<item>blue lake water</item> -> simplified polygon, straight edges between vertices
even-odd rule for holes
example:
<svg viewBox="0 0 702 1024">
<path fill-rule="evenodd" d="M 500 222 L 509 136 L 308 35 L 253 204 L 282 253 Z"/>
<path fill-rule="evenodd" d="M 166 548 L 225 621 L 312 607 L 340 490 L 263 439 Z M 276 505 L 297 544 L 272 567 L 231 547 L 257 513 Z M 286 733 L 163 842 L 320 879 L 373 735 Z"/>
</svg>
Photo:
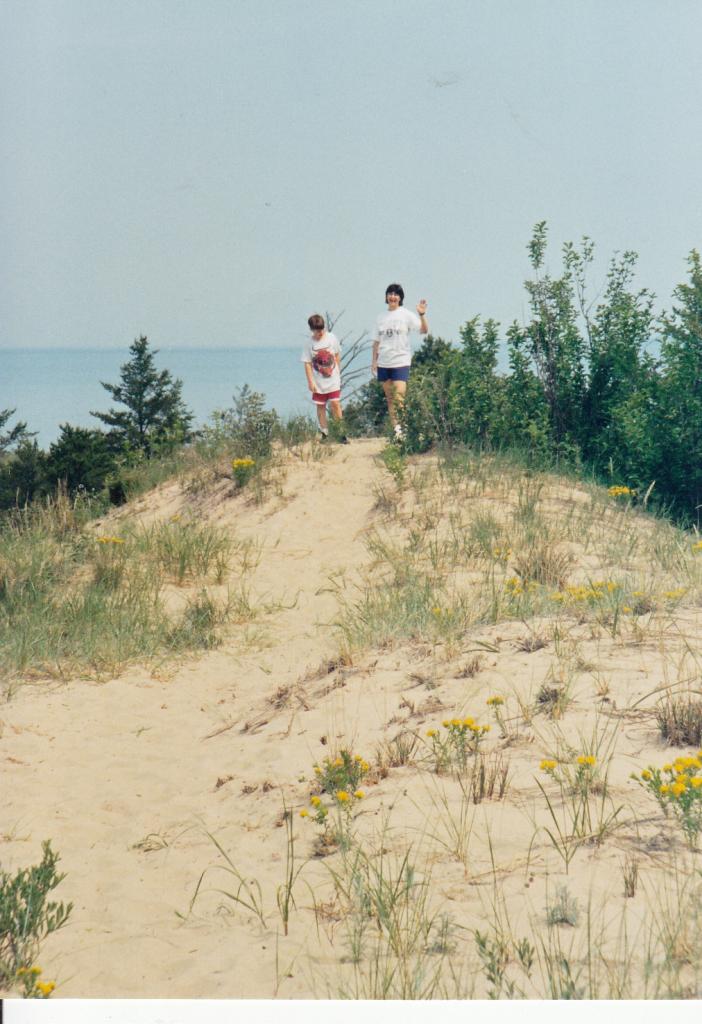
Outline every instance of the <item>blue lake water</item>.
<svg viewBox="0 0 702 1024">
<path fill-rule="evenodd" d="M 0 409 L 17 408 L 10 426 L 18 419 L 26 421 L 30 430 L 36 431 L 38 444 L 45 448 L 58 436 L 60 424 L 66 422 L 74 426 L 101 427 L 100 421 L 90 415 L 90 410 L 105 411 L 114 403 L 99 381 L 118 384 L 120 367 L 129 359 L 128 349 L 0 349 Z M 245 384 L 265 395 L 267 408 L 275 408 L 282 417 L 300 413 L 313 414 L 299 348 L 163 349 L 158 350 L 155 360 L 158 370 L 166 369 L 183 382 L 183 398 L 199 425 L 206 422 L 214 410 L 231 407 L 233 393 Z"/>
</svg>

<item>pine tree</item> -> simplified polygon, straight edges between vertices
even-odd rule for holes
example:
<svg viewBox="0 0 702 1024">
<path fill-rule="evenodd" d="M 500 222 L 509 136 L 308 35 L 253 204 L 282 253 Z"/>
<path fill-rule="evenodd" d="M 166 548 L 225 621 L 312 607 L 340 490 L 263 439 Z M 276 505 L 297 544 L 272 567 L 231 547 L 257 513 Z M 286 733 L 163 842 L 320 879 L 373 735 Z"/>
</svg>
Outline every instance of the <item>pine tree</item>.
<svg viewBox="0 0 702 1024">
<path fill-rule="evenodd" d="M 130 347 L 131 359 L 120 367 L 121 384 L 101 383 L 116 403 L 126 406 L 125 410 L 110 409 L 107 413 L 90 412 L 111 428 L 108 436 L 120 449 L 141 452 L 148 457 L 174 447 L 189 438 L 193 416 L 182 401 L 182 381 L 173 379 L 168 370 L 157 371 L 154 358 L 158 351 L 150 351 L 147 337 L 142 335 Z"/>
<path fill-rule="evenodd" d="M 63 484 L 71 495 L 82 488 L 93 493 L 101 490 L 115 468 L 115 456 L 110 450 L 108 440 L 105 434 L 98 430 L 92 430 L 63 423 L 60 428 L 61 432 L 57 440 L 50 445 L 47 460 L 47 478 L 55 485 L 59 483 Z"/>
<path fill-rule="evenodd" d="M 4 428 L 16 411 L 15 409 L 0 410 L 0 454 L 9 450 L 24 440 L 32 437 L 36 434 L 28 432 L 26 422 L 20 421 L 12 428 L 3 432 Z"/>
<path fill-rule="evenodd" d="M 658 480 L 666 496 L 670 496 L 688 517 L 697 521 L 702 503 L 702 262 L 698 251 L 693 250 L 688 257 L 689 281 L 677 286 L 673 294 L 676 304 L 671 315 L 664 317 L 661 350 L 660 436 L 665 439 L 661 452 Z"/>
</svg>

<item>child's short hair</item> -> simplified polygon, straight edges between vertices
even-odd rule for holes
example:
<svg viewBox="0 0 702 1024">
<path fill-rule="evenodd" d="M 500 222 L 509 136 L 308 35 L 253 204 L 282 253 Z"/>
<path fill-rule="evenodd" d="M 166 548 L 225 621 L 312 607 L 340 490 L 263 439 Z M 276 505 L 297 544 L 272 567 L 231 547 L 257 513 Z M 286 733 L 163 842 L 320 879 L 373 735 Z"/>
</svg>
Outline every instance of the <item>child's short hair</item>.
<svg viewBox="0 0 702 1024">
<path fill-rule="evenodd" d="M 326 326 L 324 318 L 319 314 L 312 314 L 308 319 L 308 325 L 312 331 L 320 330 L 324 330 Z"/>
<path fill-rule="evenodd" d="M 389 294 L 393 294 L 399 296 L 400 300 L 400 306 L 404 305 L 403 304 L 404 298 L 404 291 L 401 285 L 396 283 L 388 285 L 386 289 L 385 295 L 386 301 Z"/>
</svg>

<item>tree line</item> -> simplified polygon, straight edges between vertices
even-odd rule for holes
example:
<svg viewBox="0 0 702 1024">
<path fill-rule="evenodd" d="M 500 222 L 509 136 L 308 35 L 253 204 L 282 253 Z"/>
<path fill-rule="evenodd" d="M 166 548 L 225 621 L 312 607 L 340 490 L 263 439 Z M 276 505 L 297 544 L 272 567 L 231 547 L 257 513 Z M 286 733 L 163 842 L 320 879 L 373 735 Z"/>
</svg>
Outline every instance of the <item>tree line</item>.
<svg viewBox="0 0 702 1024">
<path fill-rule="evenodd" d="M 633 287 L 637 255 L 629 250 L 615 255 L 610 262 L 604 287 L 598 300 L 588 298 L 588 276 L 595 254 L 591 239 L 563 246 L 561 271 L 556 277 L 546 272 L 547 225 L 543 222 L 537 224 L 528 246 L 532 275 L 525 283 L 529 312 L 528 323 L 512 323 L 506 331 L 509 372 L 497 372 L 500 324 L 476 316 L 461 327 L 459 346 L 429 335 L 413 360 L 412 378 L 404 411 L 406 444 L 410 451 L 424 451 L 435 445 L 464 445 L 485 450 L 517 450 L 538 465 L 572 468 L 590 473 L 602 481 L 627 485 L 685 525 L 697 525 L 702 498 L 702 263 L 696 249 L 688 257 L 688 279 L 674 290 L 672 311 L 656 316 L 651 291 Z M 376 429 L 383 415 L 382 396 L 372 383 L 346 413 L 362 430 Z"/>
<path fill-rule="evenodd" d="M 587 286 L 595 254 L 591 239 L 563 245 L 561 269 L 555 276 L 546 271 L 547 225 L 537 224 L 528 245 L 531 275 L 525 283 L 529 313 L 526 324 L 514 322 L 506 329 L 508 372 L 498 372 L 500 324 L 476 315 L 462 326 L 458 345 L 429 334 L 414 359 L 411 384 L 403 413 L 407 450 L 420 452 L 439 445 L 518 451 L 537 464 L 570 467 L 637 490 L 686 525 L 697 524 L 702 498 L 702 263 L 696 249 L 688 257 L 688 279 L 674 290 L 671 312 L 655 314 L 653 293 L 634 286 L 637 255 L 629 250 L 612 256 L 601 295 L 591 300 Z M 182 383 L 157 368 L 146 336 L 135 340 L 117 385 L 102 383 L 119 408 L 93 413 L 107 429 L 90 430 L 63 424 L 58 439 L 43 453 L 22 421 L 9 428 L 13 410 L 0 411 L 0 509 L 33 500 L 61 484 L 71 492 L 112 489 L 113 500 L 119 500 L 119 466 L 164 455 L 193 439 L 192 416 L 182 401 Z M 349 427 L 357 433 L 382 432 L 386 407 L 377 383 L 363 386 L 345 410 Z"/>
<path fill-rule="evenodd" d="M 91 429 L 61 424 L 59 438 L 45 451 L 41 450 L 25 422 L 20 421 L 8 429 L 15 410 L 0 410 L 0 510 L 22 505 L 54 492 L 59 485 L 72 494 L 83 492 L 94 494 L 103 493 L 116 504 L 125 497 L 119 478 L 122 467 L 169 453 L 191 439 L 193 416 L 182 399 L 182 381 L 173 378 L 168 370 L 157 370 L 155 363 L 157 352 L 151 349 L 147 337 L 142 335 L 130 347 L 130 359 L 121 367 L 119 384 L 101 383 L 118 407 L 112 407 L 106 412 L 90 412 L 109 429 Z"/>
</svg>

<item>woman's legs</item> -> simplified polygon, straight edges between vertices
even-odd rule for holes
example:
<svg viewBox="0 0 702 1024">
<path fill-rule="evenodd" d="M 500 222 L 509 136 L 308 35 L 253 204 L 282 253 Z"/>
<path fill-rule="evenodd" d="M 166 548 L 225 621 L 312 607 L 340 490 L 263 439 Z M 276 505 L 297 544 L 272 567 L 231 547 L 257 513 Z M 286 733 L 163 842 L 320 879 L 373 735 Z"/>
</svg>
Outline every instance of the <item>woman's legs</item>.
<svg viewBox="0 0 702 1024">
<path fill-rule="evenodd" d="M 383 390 L 385 394 L 390 420 L 394 429 L 398 424 L 398 414 L 404 402 L 408 382 L 399 380 L 394 381 L 388 380 L 382 383 Z"/>
</svg>

